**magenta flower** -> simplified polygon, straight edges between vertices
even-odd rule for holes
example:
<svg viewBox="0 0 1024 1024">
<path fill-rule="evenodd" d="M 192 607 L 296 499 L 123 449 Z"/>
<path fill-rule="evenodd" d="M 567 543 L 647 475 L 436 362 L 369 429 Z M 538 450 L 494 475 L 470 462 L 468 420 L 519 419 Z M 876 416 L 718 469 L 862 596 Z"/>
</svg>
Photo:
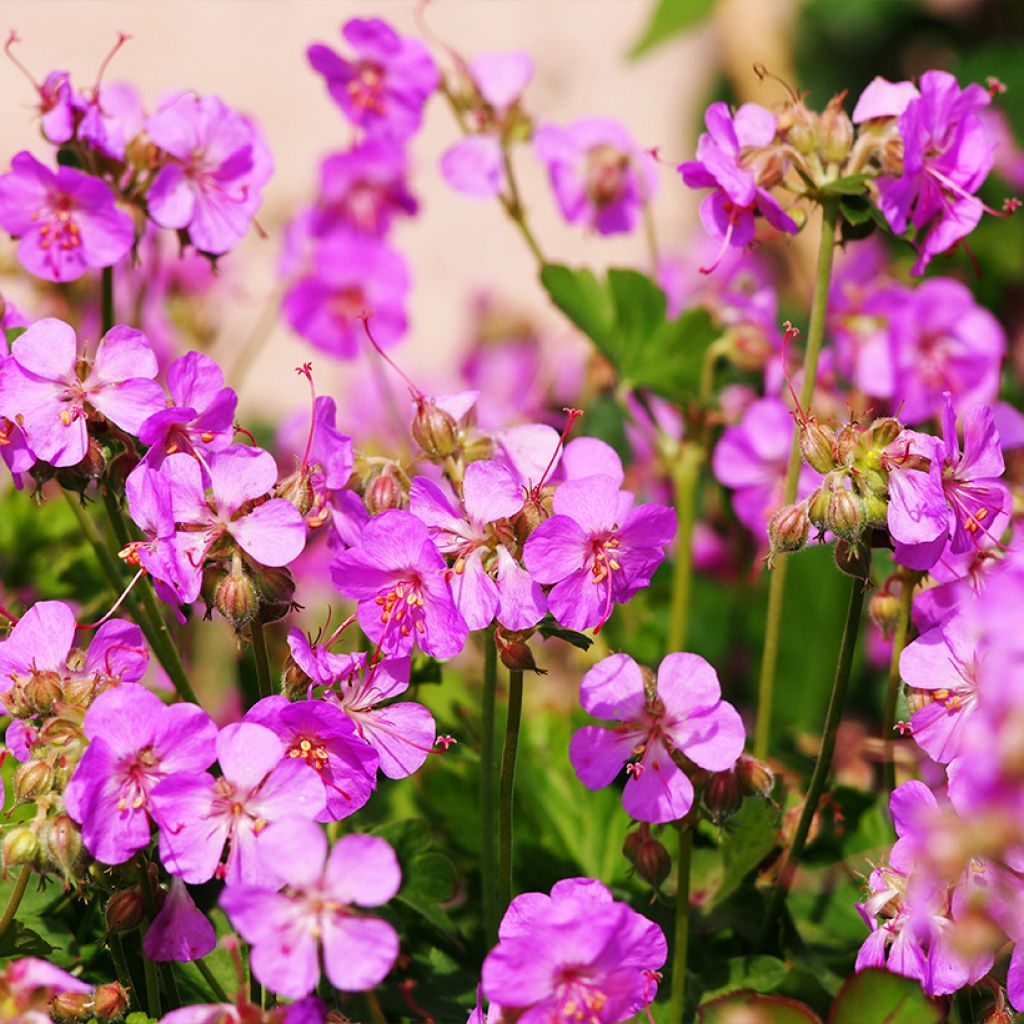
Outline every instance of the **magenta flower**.
<svg viewBox="0 0 1024 1024">
<path fill-rule="evenodd" d="M 260 700 L 246 714 L 244 720 L 263 726 L 277 736 L 283 745 L 285 758 L 304 762 L 318 776 L 325 794 L 325 806 L 315 817 L 320 821 L 342 820 L 365 805 L 376 786 L 377 754 L 357 733 L 353 721 L 337 707 L 324 701 L 310 700 L 290 703 L 283 696 L 275 695 Z"/>
<path fill-rule="evenodd" d="M 371 135 L 402 141 L 415 133 L 421 125 L 424 103 L 438 87 L 439 73 L 426 48 L 419 40 L 401 37 L 383 19 L 356 19 L 346 22 L 340 33 L 355 52 L 355 59 L 345 59 L 323 44 L 315 44 L 308 49 L 307 55 L 312 68 L 324 77 L 329 93 L 348 119 Z"/>
<path fill-rule="evenodd" d="M 543 124 L 534 134 L 533 142 L 536 153 L 546 166 L 563 217 L 570 223 L 580 222 L 604 235 L 632 231 L 640 217 L 643 205 L 653 197 L 658 182 L 652 157 L 637 148 L 624 128 L 616 122 L 598 117 L 578 121 L 565 128 Z"/>
<path fill-rule="evenodd" d="M 201 251 L 219 256 L 240 243 L 261 203 L 261 190 L 272 174 L 271 155 L 251 121 L 227 107 L 219 98 L 183 94 L 165 103 L 145 124 L 150 139 L 171 158 L 157 173 L 148 192 L 148 209 L 152 220 L 164 227 L 187 231 L 192 244 Z"/>
<path fill-rule="evenodd" d="M 230 446 L 234 437 L 234 416 L 238 398 L 234 390 L 224 385 L 223 371 L 211 358 L 192 350 L 174 361 L 167 370 L 167 386 L 173 405 L 150 415 L 140 427 L 138 433 L 139 441 L 151 447 L 144 461 L 156 469 L 166 456 L 177 452 L 216 451 Z"/>
<path fill-rule="evenodd" d="M 595 717 L 621 723 L 612 729 L 586 725 L 575 733 L 570 744 L 570 759 L 579 779 L 591 790 L 609 786 L 626 764 L 629 777 L 623 795 L 624 808 L 635 819 L 655 823 L 680 820 L 692 806 L 694 790 L 691 781 L 671 756 L 676 750 L 700 767 L 715 772 L 729 770 L 743 751 L 745 732 L 735 707 L 723 700 L 715 670 L 697 654 L 672 653 L 661 662 L 653 695 L 648 693 L 640 666 L 626 654 L 616 654 L 602 660 L 585 674 L 580 689 L 582 707 Z"/>
<path fill-rule="evenodd" d="M 351 834 L 338 839 L 328 857 L 328 841 L 321 828 L 300 818 L 280 821 L 269 827 L 261 838 L 260 854 L 268 871 L 274 872 L 287 887 L 286 893 L 248 885 L 228 885 L 219 902 L 240 934 L 252 945 L 250 965 L 255 976 L 272 991 L 287 998 L 299 998 L 313 991 L 320 977 L 319 946 L 323 946 L 323 964 L 330 983 L 339 991 L 362 991 L 375 987 L 390 970 L 398 954 L 399 940 L 393 928 L 385 920 L 363 914 L 358 908 L 380 906 L 394 897 L 400 887 L 401 873 L 395 854 L 387 842 L 374 836 Z"/>
<path fill-rule="evenodd" d="M 53 71 L 48 73 L 42 85 L 38 86 L 40 123 L 41 132 L 46 140 L 59 147 L 74 136 L 74 100 L 69 73 L 65 71 Z"/>
<path fill-rule="evenodd" d="M 482 970 L 482 990 L 502 1021 L 507 1012 L 524 1021 L 586 1020 L 590 1024 L 615 1024 L 629 1019 L 649 1005 L 657 995 L 658 972 L 667 957 L 667 945 L 661 929 L 624 903 L 615 901 L 607 888 L 595 879 L 581 878 L 559 881 L 549 895 L 534 892 L 522 894 L 512 901 L 499 928 L 499 943 L 486 957 Z"/>
<path fill-rule="evenodd" d="M 160 857 L 167 871 L 191 884 L 203 883 L 216 875 L 231 884 L 271 885 L 274 879 L 263 870 L 258 854 L 259 838 L 266 826 L 276 819 L 292 815 L 316 818 L 325 808 L 324 785 L 304 760 L 286 757 L 283 741 L 272 731 L 260 725 L 244 722 L 226 726 L 217 736 L 216 747 L 221 776 L 216 779 L 208 773 L 178 773 L 161 781 L 150 794 L 150 807 L 160 829 Z M 226 846 L 228 853 L 224 866 L 220 862 Z"/>
<path fill-rule="evenodd" d="M 0 1003 L 11 1020 L 21 1024 L 53 1024 L 49 1011 L 54 996 L 64 993 L 86 994 L 92 992 L 92 987 L 46 961 L 31 956 L 10 961 L 0 972 Z"/>
<path fill-rule="evenodd" d="M 963 728 L 977 707 L 980 656 L 977 640 L 963 615 L 954 615 L 939 627 L 928 630 L 906 647 L 900 656 L 899 671 L 905 685 L 921 693 L 912 695 L 908 703 L 915 709 L 911 722 L 913 736 L 918 745 L 937 762 L 945 764 L 957 757 L 963 744 Z"/>
<path fill-rule="evenodd" d="M 461 651 L 466 641 L 468 628 L 455 603 L 447 577 L 447 567 L 423 522 L 411 513 L 401 510 L 390 510 L 370 520 L 363 531 L 360 546 L 338 553 L 331 565 L 331 575 L 336 587 L 345 596 L 359 602 L 359 621 L 364 631 L 386 655 L 407 655 L 417 643 L 427 653 L 441 659 L 453 657 Z"/>
<path fill-rule="evenodd" d="M 698 140 L 697 159 L 681 164 L 678 169 L 686 185 L 695 189 L 711 188 L 715 190 L 702 201 L 700 215 L 703 226 L 711 237 L 722 242 L 719 252 L 709 267 L 700 269 L 707 273 L 718 265 L 729 247 L 742 248 L 753 242 L 755 231 L 755 213 L 759 213 L 776 229 L 793 235 L 798 231 L 797 225 L 772 196 L 766 186 L 769 171 L 757 165 L 762 151 L 773 144 L 776 132 L 776 118 L 771 112 L 753 103 L 744 104 L 733 116 L 725 102 L 716 102 L 709 107 L 705 115 L 707 130 Z"/>
<path fill-rule="evenodd" d="M 370 138 L 349 150 L 328 156 L 320 166 L 320 191 L 310 217 L 310 229 L 316 237 L 322 238 L 338 230 L 347 230 L 359 235 L 377 238 L 386 236 L 395 217 L 415 215 L 418 205 L 406 184 L 407 154 L 401 145 L 383 138 Z"/>
<path fill-rule="evenodd" d="M 283 301 L 283 315 L 294 330 L 314 346 L 342 359 L 354 359 L 362 349 L 365 337 L 363 318 L 371 314 L 374 339 L 384 348 L 392 346 L 404 336 L 408 325 L 405 303 L 410 283 L 406 262 L 397 250 L 375 239 L 333 234 L 317 248 L 312 272 L 301 278 L 290 288 Z"/>
<path fill-rule="evenodd" d="M 203 1004 L 187 1006 L 164 1015 L 158 1024 L 249 1024 L 249 1007 L 245 1004 Z M 328 1012 L 324 1003 L 315 997 L 308 997 L 288 1004 L 273 1011 L 275 1024 L 325 1024 Z"/>
<path fill-rule="evenodd" d="M 624 603 L 649 583 L 676 531 L 676 519 L 671 509 L 651 504 L 632 507 L 632 496 L 620 491 L 614 479 L 603 474 L 566 481 L 557 488 L 553 501 L 554 515 L 535 528 L 524 546 L 524 562 L 535 583 L 554 585 L 547 598 L 550 611 L 561 625 L 573 629 L 599 628 L 610 615 L 614 603 Z"/>
<path fill-rule="evenodd" d="M 177 772 L 204 771 L 215 758 L 216 726 L 197 705 L 183 703 L 167 706 L 154 694 L 138 684 L 127 683 L 101 694 L 86 712 L 83 729 L 90 742 L 67 787 L 64 800 L 69 815 L 82 826 L 82 839 L 88 851 L 105 864 L 120 864 L 149 843 L 150 834 L 148 812 L 150 793 L 161 780 Z"/>
<path fill-rule="evenodd" d="M 38 458 L 57 466 L 74 466 L 86 456 L 88 436 L 87 419 L 96 412 L 131 434 L 135 435 L 146 418 L 164 405 L 164 394 L 154 379 L 158 364 L 143 333 L 124 326 L 115 326 L 101 338 L 93 360 L 83 371 L 83 354 L 72 327 L 62 321 L 48 317 L 37 322 L 14 341 L 11 357 L 0 366 L 0 414 L 22 427 L 29 446 Z"/>
<path fill-rule="evenodd" d="M 124 161 L 128 143 L 140 135 L 145 125 L 145 117 L 141 97 L 133 85 L 121 82 L 102 86 L 88 95 L 75 97 L 76 110 L 80 117 L 77 129 L 77 139 L 115 160 Z"/>
<path fill-rule="evenodd" d="M 20 240 L 17 249 L 18 259 L 29 272 L 45 280 L 63 282 L 75 280 L 88 270 L 112 266 L 121 260 L 129 250 L 134 238 L 134 225 L 131 217 L 116 206 L 114 194 L 102 180 L 62 165 L 55 173 L 24 151 L 12 158 L 11 172 L 0 177 L 0 227 Z"/>
<path fill-rule="evenodd" d="M 284 499 L 272 498 L 255 505 L 273 489 L 277 481 L 277 468 L 272 455 L 260 449 L 236 445 L 224 450 L 210 453 L 205 460 L 210 481 L 207 488 L 198 460 L 190 455 L 176 454 L 166 457 L 160 471 L 171 481 L 174 519 L 181 527 L 179 541 L 185 556 L 178 562 L 184 572 L 192 570 L 192 578 L 184 599 L 191 602 L 198 595 L 202 563 L 213 544 L 229 535 L 245 553 L 264 566 L 284 566 L 297 557 L 305 546 L 306 531 L 302 517 L 294 505 Z"/>
<path fill-rule="evenodd" d="M 187 962 L 202 958 L 213 950 L 217 944 L 215 930 L 207 917 L 197 908 L 182 878 L 172 878 L 170 888 L 161 908 L 150 924 L 143 939 L 143 952 L 148 959 L 158 962 Z"/>
<path fill-rule="evenodd" d="M 384 659 L 367 666 L 365 656 L 354 657 L 350 670 L 336 679 L 335 686 L 325 694 L 325 699 L 337 704 L 351 719 L 358 735 L 377 752 L 380 770 L 389 778 L 405 778 L 419 769 L 434 746 L 437 726 L 430 711 L 418 702 L 392 700 L 409 689 L 410 662 L 408 658 Z"/>
<path fill-rule="evenodd" d="M 289 630 L 287 642 L 292 658 L 305 675 L 309 677 L 312 686 L 329 686 L 344 675 L 358 670 L 364 660 L 362 654 L 334 654 L 324 645 L 314 645 L 306 635 L 296 626 Z"/>
<path fill-rule="evenodd" d="M 517 542 L 509 520 L 522 510 L 525 495 L 510 471 L 493 461 L 472 462 L 465 470 L 462 507 L 456 509 L 438 486 L 421 476 L 413 480 L 409 497 L 409 510 L 425 523 L 438 550 L 453 559 L 451 587 L 458 608 L 470 630 L 483 629 L 497 617 L 502 625 L 513 630 L 529 629 L 542 619 L 547 608 L 542 589 L 520 565 L 509 549 L 515 549 Z"/>
<path fill-rule="evenodd" d="M 919 255 L 912 272 L 922 274 L 932 256 L 945 251 L 975 228 L 986 208 L 974 194 L 981 187 L 993 164 L 993 145 L 987 137 L 980 113 L 990 104 L 990 93 L 974 83 L 962 90 L 953 74 L 932 69 L 920 76 L 920 93 L 909 82 L 889 83 L 879 78 L 872 82 L 854 110 L 854 122 L 896 115 L 899 134 L 903 141 L 903 168 L 901 176 L 884 176 L 877 179 L 879 205 L 894 233 L 902 234 L 910 224 L 918 231 L 917 247 Z"/>
</svg>

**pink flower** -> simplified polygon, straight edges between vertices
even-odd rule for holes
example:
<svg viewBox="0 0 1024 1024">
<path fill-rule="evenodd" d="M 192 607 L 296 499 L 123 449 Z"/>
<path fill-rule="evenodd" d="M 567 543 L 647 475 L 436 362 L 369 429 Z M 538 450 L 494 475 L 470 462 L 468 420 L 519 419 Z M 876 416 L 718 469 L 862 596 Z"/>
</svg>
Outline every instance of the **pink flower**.
<svg viewBox="0 0 1024 1024">
<path fill-rule="evenodd" d="M 51 1024 L 50 1004 L 55 996 L 64 993 L 88 994 L 92 991 L 90 986 L 46 961 L 30 957 L 10 961 L 0 973 L 0 1005 L 11 1015 L 7 1018 L 20 1024 Z"/>
<path fill-rule="evenodd" d="M 90 742 L 67 787 L 65 795 L 66 810 L 82 827 L 82 840 L 92 855 L 105 864 L 121 864 L 150 841 L 148 810 L 151 790 L 166 777 L 180 771 L 202 771 L 214 760 L 216 728 L 207 715 L 196 705 L 183 703 L 167 706 L 154 694 L 138 684 L 128 683 L 101 694 L 86 712 L 83 728 Z"/>
<path fill-rule="evenodd" d="M 345 59 L 323 44 L 315 44 L 306 52 L 311 66 L 324 77 L 330 95 L 352 123 L 365 129 L 368 134 L 403 141 L 420 129 L 424 103 L 438 87 L 439 73 L 425 46 L 419 40 L 401 37 L 383 19 L 350 19 L 342 28 L 341 34 L 356 52 L 354 59 Z"/>
<path fill-rule="evenodd" d="M 600 789 L 610 784 L 628 762 L 628 778 L 623 795 L 624 808 L 634 819 L 655 823 L 680 820 L 693 805 L 693 784 L 672 757 L 676 750 L 700 767 L 715 772 L 729 770 L 743 751 L 745 732 L 735 707 L 723 700 L 715 670 L 696 654 L 672 653 L 661 662 L 655 687 L 648 689 L 638 663 L 623 653 L 604 658 L 584 676 L 580 690 L 582 707 L 595 717 L 620 723 L 612 729 L 586 725 L 573 735 L 569 757 L 580 780 L 590 789 Z"/>
<path fill-rule="evenodd" d="M 32 274 L 49 281 L 64 282 L 78 279 L 89 269 L 108 267 L 120 261 L 131 247 L 134 237 L 133 219 L 116 206 L 114 195 L 104 181 L 63 165 L 53 172 L 26 152 L 21 152 L 12 159 L 11 172 L 0 177 L 0 227 L 20 239 L 17 250 L 19 262 Z"/>
<path fill-rule="evenodd" d="M 86 455 L 88 440 L 88 419 L 99 414 L 134 435 L 148 416 L 164 405 L 163 389 L 152 379 L 157 373 L 156 360 L 143 333 L 118 325 L 101 338 L 91 363 L 85 361 L 74 330 L 61 320 L 49 318 L 38 321 L 17 339 L 12 346 L 12 356 L 0 366 L 0 413 L 23 428 L 28 445 L 38 458 L 59 467 L 77 465 Z"/>
<path fill-rule="evenodd" d="M 146 123 L 146 131 L 153 142 L 171 158 L 157 173 L 148 192 L 148 210 L 153 220 L 164 227 L 187 231 L 192 244 L 203 252 L 219 255 L 239 244 L 261 203 L 261 190 L 272 174 L 271 154 L 248 119 L 228 108 L 219 98 L 184 94 L 164 104 Z"/>
<path fill-rule="evenodd" d="M 524 562 L 534 582 L 554 585 L 548 596 L 549 609 L 560 624 L 572 629 L 598 628 L 610 616 L 614 603 L 625 603 L 638 591 L 648 585 L 677 529 L 673 510 L 652 504 L 633 507 L 632 496 L 620 491 L 614 479 L 603 474 L 566 481 L 557 488 L 553 501 L 554 516 L 541 523 L 531 534 L 524 547 Z"/>
<path fill-rule="evenodd" d="M 259 838 L 268 824 L 278 818 L 294 815 L 316 818 L 325 808 L 325 790 L 316 772 L 300 759 L 286 757 L 284 744 L 274 732 L 260 725 L 244 722 L 226 726 L 217 736 L 216 747 L 221 776 L 216 779 L 208 773 L 179 773 L 162 780 L 149 796 L 153 815 L 160 828 L 160 857 L 167 870 L 190 884 L 206 882 L 216 874 L 233 883 L 270 884 L 274 879 L 265 872 L 258 856 Z M 226 846 L 228 853 L 225 865 L 219 864 Z"/>
<path fill-rule="evenodd" d="M 177 877 L 172 879 L 169 891 L 160 910 L 147 929 L 143 942 L 143 952 L 148 959 L 159 962 L 187 962 L 202 958 L 216 947 L 216 934 L 210 921 L 195 905 L 183 880 Z"/>
<path fill-rule="evenodd" d="M 268 988 L 285 998 L 299 998 L 313 991 L 320 977 L 320 947 L 322 943 L 324 968 L 332 986 L 341 991 L 364 991 L 377 985 L 390 971 L 399 951 L 399 938 L 389 923 L 362 913 L 358 908 L 380 906 L 394 897 L 400 887 L 401 873 L 395 854 L 384 840 L 368 835 L 348 834 L 337 841 L 328 856 L 328 841 L 322 830 L 308 820 L 285 819 L 269 827 L 261 838 L 260 854 L 268 871 L 275 873 L 287 888 L 285 893 L 249 885 L 228 885 L 219 901 L 236 929 L 252 947 L 250 963 L 254 974 Z"/>
</svg>

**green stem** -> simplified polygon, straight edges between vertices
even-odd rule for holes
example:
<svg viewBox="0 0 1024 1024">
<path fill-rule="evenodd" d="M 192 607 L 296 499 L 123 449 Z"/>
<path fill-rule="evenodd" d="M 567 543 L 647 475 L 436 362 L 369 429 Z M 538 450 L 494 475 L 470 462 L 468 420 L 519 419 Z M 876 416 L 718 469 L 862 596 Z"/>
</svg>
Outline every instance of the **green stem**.
<svg viewBox="0 0 1024 1024">
<path fill-rule="evenodd" d="M 217 1001 L 228 1004 L 231 1000 L 224 989 L 203 959 L 199 959 L 192 962 L 209 986 Z"/>
<path fill-rule="evenodd" d="M 838 731 L 848 689 L 868 576 L 865 570 L 865 577 L 852 577 L 848 607 L 833 685 L 823 730 L 821 746 L 808 788 L 804 805 L 791 845 L 786 854 L 770 897 L 760 936 L 761 946 L 767 941 L 783 906 L 784 901 L 804 849 L 813 818 L 816 812 L 829 775 Z"/>
<path fill-rule="evenodd" d="M 134 993 L 132 978 L 119 933 L 112 932 L 106 936 L 118 981 L 127 994 L 129 1011 L 138 1004 L 137 997 Z"/>
<path fill-rule="evenodd" d="M 30 864 L 25 864 L 21 868 L 6 907 L 0 920 L 0 940 L 4 936 L 14 920 L 15 916 L 25 894 L 32 872 Z"/>
<path fill-rule="evenodd" d="M 485 635 L 484 652 L 482 710 L 482 732 L 480 754 L 481 863 L 481 877 L 484 927 L 488 948 L 497 941 L 498 915 L 497 886 L 498 868 L 496 803 L 495 798 L 496 764 L 495 722 L 497 677 L 497 648 L 493 635 Z"/>
<path fill-rule="evenodd" d="M 274 690 L 263 624 L 257 616 L 249 625 L 255 661 L 258 686 L 261 698 L 273 696 Z"/>
<path fill-rule="evenodd" d="M 668 1020 L 682 1021 L 684 1012 L 690 917 L 690 883 L 693 830 L 688 818 L 678 821 L 679 843 L 677 862 L 677 884 L 675 906 L 674 945 L 672 965 L 670 1006 Z"/>
<path fill-rule="evenodd" d="M 516 669 L 509 669 L 508 707 L 505 738 L 502 754 L 499 799 L 498 835 L 499 857 L 498 902 L 499 913 L 504 913 L 512 898 L 513 848 L 513 803 L 518 745 L 522 713 L 523 689 L 523 671 Z"/>
<path fill-rule="evenodd" d="M 806 342 L 800 398 L 801 408 L 807 413 L 813 401 L 819 357 L 823 338 L 835 244 L 836 227 L 838 218 L 838 201 L 833 197 L 822 201 L 822 223 L 815 283 Z M 770 580 L 766 626 L 760 676 L 754 750 L 755 757 L 762 759 L 769 754 L 773 702 L 779 635 L 781 625 L 787 562 L 787 555 L 778 556 Z M 795 423 L 784 487 L 783 505 L 793 504 L 797 494 L 800 466 L 799 425 Z"/>
<path fill-rule="evenodd" d="M 148 863 L 144 856 L 140 856 L 138 869 L 139 883 L 144 912 L 144 921 L 139 930 L 140 944 L 149 925 L 154 919 L 157 913 L 156 901 L 148 871 Z M 161 1014 L 161 1006 L 158 969 L 157 964 L 149 959 L 143 951 L 142 956 L 144 968 L 148 1016 L 160 1018 Z"/>
<path fill-rule="evenodd" d="M 901 677 L 900 672 L 900 655 L 907 644 L 914 590 L 920 574 L 911 570 L 901 569 L 899 577 L 901 585 L 899 615 L 893 636 L 893 644 L 888 673 L 882 728 L 882 738 L 884 747 L 883 776 L 886 791 L 892 792 L 896 785 L 895 757 L 893 737 Z"/>
<path fill-rule="evenodd" d="M 101 328 L 101 333 L 106 334 L 114 325 L 114 299 L 113 276 L 113 266 L 103 268 L 101 278 L 102 283 Z"/>
<path fill-rule="evenodd" d="M 535 237 L 527 222 L 525 208 L 522 202 L 509 151 L 507 146 L 503 145 L 502 149 L 504 169 L 509 191 L 508 197 L 503 195 L 499 197 L 508 215 L 517 226 L 540 267 L 544 268 L 545 262 L 543 254 Z"/>
<path fill-rule="evenodd" d="M 700 468 L 704 459 L 704 452 L 701 445 L 688 442 L 683 444 L 677 461 L 672 468 L 674 495 L 678 519 L 671 605 L 667 646 L 669 652 L 681 651 L 686 641 L 692 583 L 692 559 L 693 535 L 697 510 L 697 487 Z"/>
</svg>

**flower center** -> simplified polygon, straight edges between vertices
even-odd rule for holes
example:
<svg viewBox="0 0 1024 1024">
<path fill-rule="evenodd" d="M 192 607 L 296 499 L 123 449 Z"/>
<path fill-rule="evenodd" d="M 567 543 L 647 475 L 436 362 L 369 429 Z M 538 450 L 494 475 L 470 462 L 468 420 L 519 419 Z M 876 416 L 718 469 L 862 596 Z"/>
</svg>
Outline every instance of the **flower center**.
<svg viewBox="0 0 1024 1024">
<path fill-rule="evenodd" d="M 56 263 L 56 252 L 67 252 L 78 248 L 82 245 L 79 225 L 72 215 L 73 201 L 69 196 L 62 194 L 53 198 L 50 205 L 42 207 L 32 214 L 32 219 L 40 222 L 39 231 L 39 247 L 50 254 L 51 263 Z"/>
<path fill-rule="evenodd" d="M 356 64 L 353 76 L 347 85 L 347 91 L 353 105 L 357 110 L 364 111 L 381 116 L 385 114 L 384 95 L 385 72 L 383 68 L 374 61 L 362 60 Z"/>
<path fill-rule="evenodd" d="M 587 194 L 592 203 L 601 208 L 608 206 L 620 199 L 625 191 L 629 159 L 628 155 L 608 144 L 600 144 L 590 148 L 586 153 L 585 184 Z"/>
<path fill-rule="evenodd" d="M 289 750 L 287 756 L 291 758 L 298 758 L 303 760 L 321 775 L 329 763 L 329 751 L 319 742 L 302 736 Z"/>
<path fill-rule="evenodd" d="M 613 536 L 594 543 L 592 553 L 592 564 L 591 571 L 594 584 L 598 584 L 605 580 L 610 574 L 621 570 L 621 565 L 617 559 L 620 542 L 618 538 Z"/>
<path fill-rule="evenodd" d="M 409 636 L 413 628 L 422 635 L 425 631 L 423 610 L 424 602 L 421 590 L 421 581 L 417 578 L 397 582 L 390 591 L 377 596 L 376 602 L 381 608 L 381 622 L 386 625 L 395 624 L 400 629 L 402 636 Z"/>
<path fill-rule="evenodd" d="M 328 301 L 328 308 L 331 315 L 337 319 L 346 323 L 359 319 L 368 307 L 365 294 L 362 288 L 356 285 L 340 287 L 331 295 Z"/>
</svg>

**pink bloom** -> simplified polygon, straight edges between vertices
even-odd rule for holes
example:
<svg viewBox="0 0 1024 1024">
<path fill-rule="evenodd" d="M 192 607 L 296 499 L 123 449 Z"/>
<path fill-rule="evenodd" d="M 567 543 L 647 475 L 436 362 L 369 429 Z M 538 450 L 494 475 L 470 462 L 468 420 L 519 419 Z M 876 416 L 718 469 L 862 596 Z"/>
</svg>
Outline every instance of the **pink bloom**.
<svg viewBox="0 0 1024 1024">
<path fill-rule="evenodd" d="M 427 653 L 441 659 L 453 657 L 461 651 L 466 641 L 468 628 L 455 603 L 447 577 L 447 567 L 422 521 L 404 510 L 390 510 L 370 520 L 363 531 L 360 545 L 339 553 L 331 564 L 331 576 L 336 586 L 343 595 L 359 602 L 359 621 L 364 631 L 388 655 L 407 655 L 416 643 Z"/>
<path fill-rule="evenodd" d="M 607 119 L 591 118 L 577 121 L 565 128 L 544 124 L 535 132 L 533 142 L 537 154 L 546 165 L 563 217 L 570 223 L 580 222 L 604 235 L 632 231 L 639 219 L 643 205 L 653 197 L 658 182 L 652 157 L 638 149 L 622 125 Z"/>
<path fill-rule="evenodd" d="M 164 778 L 181 771 L 203 771 L 214 759 L 215 725 L 197 705 L 182 703 L 168 706 L 146 688 L 130 682 L 101 694 L 86 712 L 83 729 L 90 742 L 67 787 L 64 800 L 69 815 L 82 826 L 82 840 L 92 855 L 105 864 L 121 864 L 150 841 L 148 811 L 151 790 Z"/>
<path fill-rule="evenodd" d="M 12 159 L 11 172 L 0 177 L 0 227 L 18 239 L 18 259 L 29 272 L 45 280 L 63 282 L 76 280 L 89 269 L 108 267 L 120 261 L 131 247 L 134 237 L 132 218 L 116 206 L 114 195 L 104 181 L 63 165 L 54 173 L 27 152 L 21 152 Z"/>
<path fill-rule="evenodd" d="M 419 40 L 401 37 L 383 19 L 350 19 L 342 28 L 341 34 L 355 51 L 355 59 L 345 59 L 323 44 L 315 44 L 306 52 L 311 66 L 324 77 L 330 95 L 352 123 L 365 129 L 368 134 L 403 141 L 420 129 L 424 103 L 439 85 L 439 73 L 425 46 Z"/>
<path fill-rule="evenodd" d="M 88 994 L 92 991 L 90 986 L 46 961 L 31 956 L 10 961 L 0 972 L 0 1005 L 11 1015 L 7 1018 L 20 1024 L 53 1024 L 49 1011 L 54 996 L 64 993 Z"/>
<path fill-rule="evenodd" d="M 11 357 L 0 366 L 0 413 L 23 428 L 28 445 L 38 458 L 59 467 L 76 465 L 87 455 L 89 417 L 99 414 L 134 435 L 148 416 L 165 404 L 162 388 L 152 379 L 157 373 L 156 360 L 143 333 L 124 326 L 113 327 L 100 341 L 93 359 L 83 371 L 83 354 L 72 327 L 60 320 L 49 318 L 38 321 L 14 341 Z"/>
<path fill-rule="evenodd" d="M 524 546 L 524 561 L 535 582 L 554 585 L 548 596 L 549 609 L 560 624 L 572 629 L 598 628 L 610 616 L 614 603 L 625 603 L 638 591 L 648 585 L 676 531 L 675 516 L 671 509 L 655 505 L 633 506 L 632 496 L 620 491 L 614 479 L 603 474 L 562 482 L 553 498 L 554 515 L 537 526 Z"/>
<path fill-rule="evenodd" d="M 216 747 L 221 776 L 216 779 L 208 773 L 179 773 L 166 778 L 154 788 L 150 800 L 153 815 L 160 827 L 160 857 L 167 870 L 190 884 L 206 882 L 216 874 L 232 884 L 241 882 L 267 886 L 274 879 L 263 870 L 258 854 L 259 837 L 270 822 L 293 814 L 315 819 L 325 808 L 324 788 L 316 773 L 303 760 L 286 757 L 284 744 L 274 732 L 260 725 L 244 722 L 226 726 L 217 736 Z M 219 864 L 225 847 L 229 850 L 225 865 Z"/>
<path fill-rule="evenodd" d="M 380 906 L 394 897 L 400 887 L 401 873 L 395 854 L 382 838 L 350 833 L 337 841 L 328 858 L 328 840 L 321 829 L 304 819 L 286 819 L 269 827 L 261 839 L 260 854 L 268 871 L 277 874 L 287 893 L 248 885 L 228 885 L 219 900 L 234 926 L 251 946 L 252 973 L 267 987 L 285 998 L 298 998 L 312 992 L 320 977 L 320 945 L 328 980 L 339 991 L 362 991 L 375 987 L 390 971 L 399 950 L 399 939 L 391 925 L 381 919 L 363 914 L 358 908 Z"/>
<path fill-rule="evenodd" d="M 148 959 L 159 962 L 173 961 L 187 962 L 202 958 L 216 947 L 216 934 L 208 918 L 197 908 L 181 878 L 173 878 L 167 895 L 161 908 L 147 929 L 143 942 L 143 952 Z"/>
<path fill-rule="evenodd" d="M 228 108 L 219 98 L 184 94 L 166 103 L 146 123 L 146 131 L 153 142 L 171 158 L 157 173 L 147 195 L 150 217 L 163 227 L 186 230 L 193 245 L 202 252 L 218 255 L 239 244 L 261 203 L 261 190 L 273 173 L 270 153 L 251 121 Z"/>
<path fill-rule="evenodd" d="M 699 766 L 713 772 L 729 770 L 742 754 L 745 736 L 741 719 L 733 706 L 722 700 L 719 683 L 713 668 L 698 655 L 673 652 L 662 661 L 653 693 L 648 693 L 640 666 L 625 654 L 616 654 L 602 660 L 584 676 L 580 690 L 582 707 L 595 717 L 620 723 L 612 729 L 586 725 L 574 734 L 570 747 L 570 759 L 580 780 L 591 790 L 608 786 L 637 753 L 639 760 L 629 763 L 623 802 L 626 812 L 638 820 L 656 823 L 680 820 L 692 806 L 694 789 L 690 780 L 672 756 L 676 750 Z"/>
</svg>

